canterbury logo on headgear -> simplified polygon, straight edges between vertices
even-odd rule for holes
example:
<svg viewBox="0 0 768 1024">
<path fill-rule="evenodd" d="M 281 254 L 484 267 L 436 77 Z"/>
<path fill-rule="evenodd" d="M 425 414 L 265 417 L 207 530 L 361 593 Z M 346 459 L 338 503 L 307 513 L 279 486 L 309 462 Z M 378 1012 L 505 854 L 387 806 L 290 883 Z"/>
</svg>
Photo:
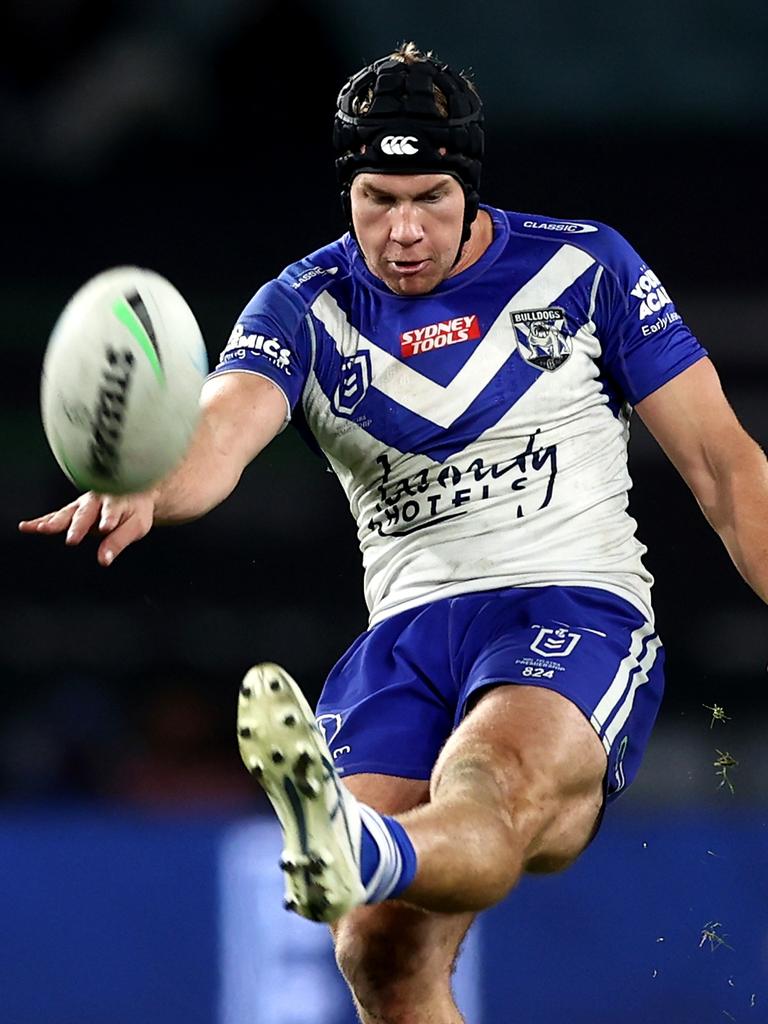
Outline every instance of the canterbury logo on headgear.
<svg viewBox="0 0 768 1024">
<path fill-rule="evenodd" d="M 386 136 L 381 140 L 380 147 L 383 153 L 390 156 L 408 156 L 418 154 L 418 146 L 413 144 L 418 142 L 418 138 L 411 136 Z"/>
</svg>

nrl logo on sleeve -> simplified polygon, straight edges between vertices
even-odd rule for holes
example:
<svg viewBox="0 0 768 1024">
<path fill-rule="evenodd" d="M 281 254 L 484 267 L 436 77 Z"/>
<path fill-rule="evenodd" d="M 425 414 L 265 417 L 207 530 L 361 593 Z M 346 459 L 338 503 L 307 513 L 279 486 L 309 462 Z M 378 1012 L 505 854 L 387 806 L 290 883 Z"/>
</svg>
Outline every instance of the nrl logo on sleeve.
<svg viewBox="0 0 768 1024">
<path fill-rule="evenodd" d="M 557 307 L 518 311 L 511 311 L 510 316 L 515 333 L 519 352 L 526 362 L 540 369 L 551 372 L 556 370 L 568 360 L 573 350 L 571 338 L 564 333 L 565 317 L 564 309 Z"/>
<path fill-rule="evenodd" d="M 457 317 L 404 332 L 400 335 L 401 347 L 401 355 L 406 358 L 462 342 L 479 339 L 481 333 L 477 314 L 471 314 Z"/>
</svg>

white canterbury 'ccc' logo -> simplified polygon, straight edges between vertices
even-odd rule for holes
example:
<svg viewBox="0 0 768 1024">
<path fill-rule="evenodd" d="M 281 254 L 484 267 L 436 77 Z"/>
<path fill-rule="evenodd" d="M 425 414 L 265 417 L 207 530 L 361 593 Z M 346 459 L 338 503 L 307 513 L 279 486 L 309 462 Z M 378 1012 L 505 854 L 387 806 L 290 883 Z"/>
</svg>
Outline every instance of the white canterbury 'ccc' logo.
<svg viewBox="0 0 768 1024">
<path fill-rule="evenodd" d="M 382 139 L 380 146 L 381 150 L 387 155 L 399 156 L 402 155 L 415 155 L 418 151 L 418 147 L 413 144 L 418 142 L 417 138 L 412 136 L 387 136 Z"/>
</svg>

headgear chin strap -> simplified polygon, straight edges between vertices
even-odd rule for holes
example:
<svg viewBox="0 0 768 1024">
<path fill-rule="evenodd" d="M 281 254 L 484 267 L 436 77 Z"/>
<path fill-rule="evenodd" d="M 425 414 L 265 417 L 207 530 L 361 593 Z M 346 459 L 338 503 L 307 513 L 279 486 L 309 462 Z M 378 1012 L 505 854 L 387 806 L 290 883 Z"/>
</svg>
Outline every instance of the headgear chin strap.
<svg viewBox="0 0 768 1024">
<path fill-rule="evenodd" d="M 333 133 L 333 144 L 337 153 L 336 166 L 344 211 L 353 237 L 350 191 L 353 178 L 361 172 L 401 174 L 449 174 L 456 179 L 464 191 L 465 203 L 462 234 L 456 262 L 469 236 L 478 211 L 481 164 L 484 148 L 483 114 L 481 100 L 468 81 L 446 65 L 429 58 L 409 63 L 386 56 L 358 72 L 344 86 L 339 94 Z M 444 95 L 448 116 L 442 115 L 436 101 L 435 88 Z M 364 113 L 355 113 L 364 104 Z"/>
</svg>

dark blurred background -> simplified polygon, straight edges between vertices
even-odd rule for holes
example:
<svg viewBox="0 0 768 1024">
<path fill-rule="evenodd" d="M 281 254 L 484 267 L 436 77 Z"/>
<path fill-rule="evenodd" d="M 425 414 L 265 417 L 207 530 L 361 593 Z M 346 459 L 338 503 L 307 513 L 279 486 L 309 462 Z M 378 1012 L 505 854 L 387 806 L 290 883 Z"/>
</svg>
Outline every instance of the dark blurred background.
<svg viewBox="0 0 768 1024">
<path fill-rule="evenodd" d="M 4 583 L 0 613 L 3 706 L 0 787 L 8 797 L 75 795 L 146 798 L 135 760 L 175 759 L 173 798 L 189 799 L 204 781 L 190 750 L 221 761 L 221 787 L 242 790 L 232 737 L 232 702 L 239 676 L 254 660 L 281 659 L 315 695 L 329 667 L 366 623 L 354 527 L 337 483 L 289 430 L 251 467 L 233 498 L 203 521 L 183 528 L 158 530 L 106 572 L 95 565 L 93 544 L 66 551 L 60 541 L 16 536 L 15 522 L 59 506 L 75 496 L 46 447 L 38 410 L 39 371 L 47 337 L 66 299 L 91 275 L 116 263 L 148 266 L 167 276 L 186 295 L 204 330 L 212 366 L 242 307 L 261 282 L 344 231 L 333 174 L 330 128 L 336 92 L 347 75 L 407 37 L 473 73 L 487 105 L 486 200 L 505 208 L 608 221 L 624 233 L 654 268 L 719 366 L 727 392 L 746 426 L 762 444 L 768 439 L 766 316 L 768 310 L 759 245 L 766 160 L 768 18 L 760 4 L 646 4 L 636 10 L 602 1 L 582 11 L 550 0 L 513 16 L 504 4 L 478 5 L 469 28 L 462 4 L 410 6 L 403 1 L 361 11 L 351 0 L 322 4 L 222 0 L 215 4 L 28 0 L 3 5 L 1 30 L 0 185 L 4 211 L 0 271 L 4 384 L 1 426 L 10 500 L 0 542 Z M 658 619 L 669 655 L 668 700 L 661 726 L 683 729 L 680 742 L 710 741 L 705 704 L 719 703 L 732 715 L 731 735 L 748 720 L 752 731 L 768 710 L 766 609 L 739 578 L 681 481 L 636 420 L 632 446 L 633 508 L 655 577 Z M 671 792 L 686 766 L 676 762 L 663 773 Z M 703 772 L 702 796 L 713 780 Z"/>
<path fill-rule="evenodd" d="M 280 660 L 315 697 L 330 666 L 366 624 L 355 530 L 338 484 L 290 429 L 256 461 L 231 499 L 196 525 L 157 530 L 106 571 L 96 566 L 94 544 L 66 550 L 61 541 L 17 536 L 16 522 L 56 508 L 76 496 L 46 447 L 38 407 L 39 372 L 48 335 L 65 301 L 91 275 L 111 265 L 137 264 L 155 269 L 178 286 L 198 316 L 213 366 L 240 311 L 260 283 L 345 230 L 334 181 L 330 130 L 336 92 L 349 73 L 409 38 L 473 74 L 488 108 L 484 199 L 505 208 L 609 222 L 627 236 L 659 276 L 720 369 L 726 391 L 747 429 L 763 446 L 768 440 L 768 305 L 761 254 L 768 147 L 768 13 L 758 0 L 625 4 L 596 0 L 588 6 L 548 0 L 530 4 L 389 1 L 380 5 L 255 0 L 98 2 L 90 0 L 7 0 L 0 13 L 0 188 L 3 244 L 0 248 L 0 342 L 3 356 L 2 455 L 9 492 L 0 543 L 3 587 L 0 608 L 0 792 L 7 802 L 88 800 L 147 808 L 245 810 L 258 805 L 236 757 L 233 702 L 240 676 L 255 660 Z M 668 650 L 668 698 L 642 774 L 625 801 L 629 807 L 743 807 L 763 821 L 768 759 L 763 738 L 768 717 L 768 611 L 736 573 L 688 491 L 637 420 L 632 441 L 632 507 L 654 576 L 657 619 Z M 715 774 L 716 747 L 738 759 L 733 797 Z M 711 726 L 707 706 L 718 704 L 731 719 Z"/>
</svg>

